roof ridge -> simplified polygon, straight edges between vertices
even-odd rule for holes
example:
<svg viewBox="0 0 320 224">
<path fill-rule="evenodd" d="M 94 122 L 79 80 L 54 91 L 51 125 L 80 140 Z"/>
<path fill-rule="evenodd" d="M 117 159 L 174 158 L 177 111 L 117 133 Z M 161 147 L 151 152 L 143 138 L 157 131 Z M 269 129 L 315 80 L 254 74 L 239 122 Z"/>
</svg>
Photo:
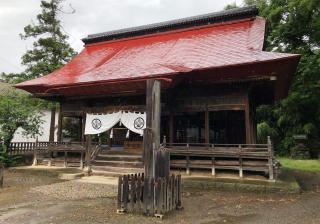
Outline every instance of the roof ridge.
<svg viewBox="0 0 320 224">
<path fill-rule="evenodd" d="M 145 25 L 140 26 L 132 27 L 116 30 L 104 32 L 94 34 L 90 34 L 86 37 L 82 39 L 83 42 L 87 44 L 86 42 L 90 42 L 90 40 L 97 39 L 101 39 L 107 37 L 116 36 L 133 33 L 145 31 L 152 29 L 163 28 L 173 26 L 178 26 L 187 23 L 206 20 L 211 19 L 223 17 L 225 17 L 247 13 L 257 13 L 258 9 L 255 4 L 254 5 L 244 7 L 227 10 L 224 10 L 216 12 L 210 13 L 178 19 L 162 22 Z M 233 18 L 236 19 L 238 18 Z"/>
</svg>

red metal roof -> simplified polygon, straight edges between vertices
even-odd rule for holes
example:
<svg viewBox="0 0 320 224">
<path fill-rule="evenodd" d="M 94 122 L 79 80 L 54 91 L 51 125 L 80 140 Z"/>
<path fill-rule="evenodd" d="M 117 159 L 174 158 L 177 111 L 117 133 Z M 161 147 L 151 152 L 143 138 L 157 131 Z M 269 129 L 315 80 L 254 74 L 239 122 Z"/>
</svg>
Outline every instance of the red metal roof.
<svg viewBox="0 0 320 224">
<path fill-rule="evenodd" d="M 264 41 L 265 19 L 257 16 L 253 19 L 245 19 L 172 31 L 93 44 L 85 46 L 82 52 L 69 63 L 60 69 L 46 76 L 18 84 L 13 86 L 34 93 L 60 93 L 64 95 L 95 94 L 106 92 L 113 92 L 137 90 L 145 90 L 145 80 L 151 78 L 164 78 L 171 79 L 176 84 L 181 81 L 176 74 L 186 73 L 184 80 L 202 80 L 227 78 L 275 73 L 279 71 L 290 64 L 294 73 L 300 55 L 269 52 L 262 51 Z M 172 87 L 169 80 L 162 80 L 162 88 Z M 230 71 L 221 73 L 226 69 Z M 239 70 L 240 66 L 243 70 Z"/>
</svg>

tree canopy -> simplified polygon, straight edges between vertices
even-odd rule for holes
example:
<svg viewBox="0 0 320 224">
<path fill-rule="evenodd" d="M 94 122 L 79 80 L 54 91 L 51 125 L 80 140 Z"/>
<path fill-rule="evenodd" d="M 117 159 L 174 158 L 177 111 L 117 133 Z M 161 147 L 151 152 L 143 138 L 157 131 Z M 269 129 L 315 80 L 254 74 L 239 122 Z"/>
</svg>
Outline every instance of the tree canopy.
<svg viewBox="0 0 320 224">
<path fill-rule="evenodd" d="M 9 160 L 6 160 L 10 157 L 7 153 L 10 148 L 10 144 L 15 134 L 17 134 L 17 131 L 20 127 L 22 136 L 27 137 L 35 137 L 42 134 L 42 129 L 41 125 L 45 122 L 40 118 L 44 115 L 41 111 L 42 105 L 38 103 L 33 99 L 29 97 L 29 94 L 22 93 L 10 87 L 5 91 L 7 92 L 0 95 L 0 142 L 3 142 L 4 145 L 0 147 L 0 162 L 4 162 L 8 163 Z"/>
<path fill-rule="evenodd" d="M 257 108 L 258 132 L 261 139 L 265 135 L 272 135 L 277 152 L 284 155 L 290 153 L 289 149 L 293 146 L 293 134 L 308 134 L 308 145 L 314 154 L 319 153 L 320 141 L 320 93 L 319 89 L 320 85 L 320 0 L 274 0 L 270 1 L 264 0 L 243 0 L 243 6 L 255 4 L 259 7 L 259 15 L 267 19 L 266 32 L 266 41 L 267 51 L 272 51 L 297 54 L 303 54 L 291 84 L 289 95 L 286 99 L 275 102 L 273 105 L 264 105 Z M 238 7 L 235 3 L 232 7 Z"/>
<path fill-rule="evenodd" d="M 63 6 L 62 4 L 64 0 L 52 0 L 48 2 L 43 0 L 41 2 L 42 13 L 37 16 L 37 22 L 31 21 L 31 23 L 24 28 L 24 33 L 20 35 L 21 39 L 35 38 L 37 39 L 33 44 L 32 49 L 28 49 L 26 53 L 22 57 L 22 63 L 20 64 L 27 66 L 26 70 L 21 73 L 12 73 L 8 74 L 2 73 L 1 76 L 4 79 L 13 83 L 17 83 L 44 76 L 53 72 L 62 67 L 75 57 L 77 54 L 67 41 L 69 37 L 64 31 L 58 16 L 63 13 L 74 13 L 75 11 L 70 5 L 71 10 L 68 12 L 63 11 Z"/>
</svg>

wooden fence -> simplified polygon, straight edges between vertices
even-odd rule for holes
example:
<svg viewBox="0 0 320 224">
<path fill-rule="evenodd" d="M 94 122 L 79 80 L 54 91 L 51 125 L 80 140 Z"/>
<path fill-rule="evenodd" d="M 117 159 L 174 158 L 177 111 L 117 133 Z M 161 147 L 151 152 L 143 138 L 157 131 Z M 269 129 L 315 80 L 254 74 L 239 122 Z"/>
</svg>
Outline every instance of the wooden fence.
<svg viewBox="0 0 320 224">
<path fill-rule="evenodd" d="M 9 155 L 32 155 L 35 147 L 35 142 L 12 142 L 8 150 Z M 1 142 L 0 141 L 0 146 L 1 146 L 5 143 Z"/>
<path fill-rule="evenodd" d="M 171 175 L 168 181 L 166 178 L 159 178 L 158 177 L 156 181 L 152 176 L 150 179 L 142 174 L 142 176 L 136 174 L 134 175 L 129 175 L 119 176 L 118 185 L 118 197 L 117 212 L 120 213 L 125 212 L 129 210 L 138 212 L 138 213 L 142 212 L 148 214 L 163 217 L 160 215 L 175 209 L 181 206 L 181 175 Z"/>
</svg>

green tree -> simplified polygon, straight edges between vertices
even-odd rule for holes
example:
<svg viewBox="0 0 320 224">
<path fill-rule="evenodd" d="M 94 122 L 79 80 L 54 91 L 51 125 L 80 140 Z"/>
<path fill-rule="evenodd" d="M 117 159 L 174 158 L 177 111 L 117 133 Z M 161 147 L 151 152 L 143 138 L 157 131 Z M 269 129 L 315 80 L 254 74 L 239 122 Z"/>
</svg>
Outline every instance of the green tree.
<svg viewBox="0 0 320 224">
<path fill-rule="evenodd" d="M 241 6 L 246 6 L 256 4 L 259 8 L 259 16 L 267 18 L 266 25 L 266 47 L 267 51 L 272 51 L 299 54 L 303 54 L 292 81 L 288 97 L 286 99 L 277 101 L 272 105 L 262 105 L 257 109 L 258 129 L 258 139 L 265 139 L 265 135 L 272 135 L 276 150 L 280 154 L 284 155 L 290 153 L 290 149 L 294 144 L 292 134 L 308 134 L 308 139 L 307 144 L 312 151 L 314 156 L 320 152 L 320 93 L 319 89 L 320 85 L 320 0 L 274 0 L 270 1 L 266 0 L 244 0 Z M 234 8 L 239 6 L 233 5 Z"/>
<path fill-rule="evenodd" d="M 27 51 L 22 57 L 22 65 L 27 66 L 25 72 L 14 74 L 16 73 L 4 74 L 3 73 L 2 78 L 13 81 L 11 83 L 17 83 L 28 80 L 37 78 L 51 73 L 62 67 L 74 58 L 78 54 L 70 46 L 67 41 L 69 37 L 68 35 L 63 33 L 63 27 L 61 26 L 61 22 L 58 18 L 59 14 L 66 13 L 73 14 L 75 11 L 70 5 L 71 9 L 69 12 L 64 12 L 62 2 L 65 0 L 52 0 L 48 2 L 42 0 L 41 3 L 42 13 L 37 16 L 37 23 L 31 21 L 31 24 L 24 28 L 24 34 L 20 34 L 20 37 L 24 40 L 31 37 L 37 39 L 33 44 L 33 48 Z"/>
<path fill-rule="evenodd" d="M 0 140 L 3 144 L 0 149 L 0 162 L 5 162 L 9 164 L 12 159 L 9 160 L 8 151 L 10 148 L 10 144 L 14 136 L 17 132 L 18 128 L 21 128 L 21 132 L 22 136 L 27 137 L 35 137 L 42 134 L 42 130 L 41 125 L 45 122 L 40 118 L 43 116 L 41 104 L 37 104 L 29 95 L 20 93 L 15 90 L 8 90 L 8 92 L 4 94 L 0 95 Z"/>
<path fill-rule="evenodd" d="M 235 9 L 233 8 L 238 8 L 240 7 L 236 5 L 236 2 L 230 4 L 226 4 L 228 5 L 224 7 L 224 10 Z"/>
<path fill-rule="evenodd" d="M 62 129 L 66 131 L 68 131 L 67 132 L 71 138 L 71 141 L 78 141 L 79 121 L 77 118 L 69 117 L 64 117 L 62 121 Z"/>
</svg>

